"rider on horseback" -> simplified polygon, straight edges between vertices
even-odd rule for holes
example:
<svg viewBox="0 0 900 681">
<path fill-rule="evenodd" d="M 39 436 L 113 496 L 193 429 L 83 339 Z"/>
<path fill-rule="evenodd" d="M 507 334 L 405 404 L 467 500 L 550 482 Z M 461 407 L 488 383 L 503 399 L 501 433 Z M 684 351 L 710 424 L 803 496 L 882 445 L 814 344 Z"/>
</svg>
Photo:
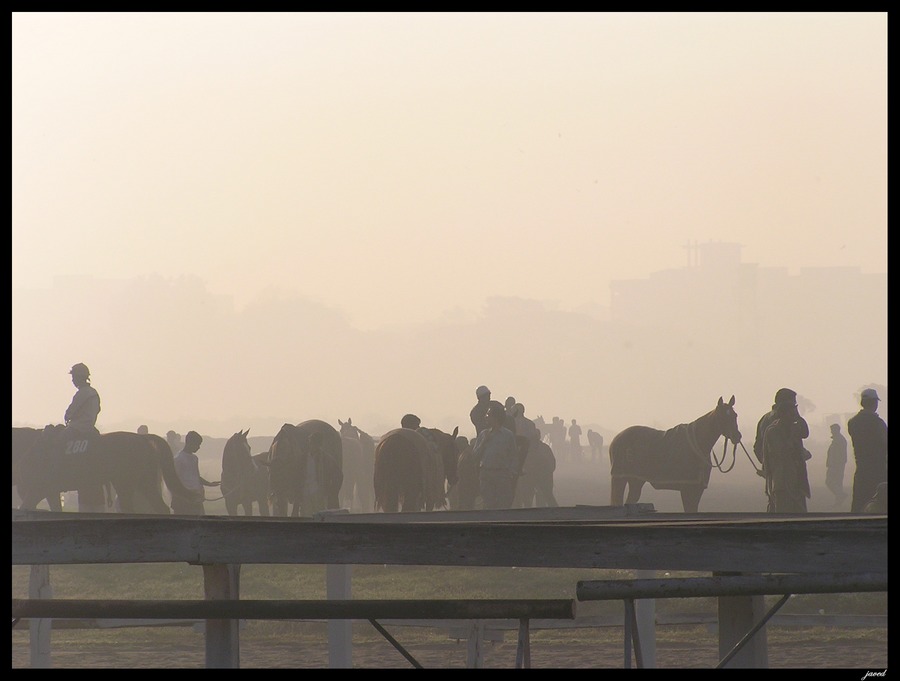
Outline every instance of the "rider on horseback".
<svg viewBox="0 0 900 681">
<path fill-rule="evenodd" d="M 85 437 L 98 434 L 95 424 L 101 409 L 99 393 L 90 383 L 90 373 L 88 367 L 82 363 L 77 363 L 70 370 L 73 383 L 78 389 L 65 413 L 64 420 L 67 430 L 74 436 L 81 435 Z"/>
</svg>

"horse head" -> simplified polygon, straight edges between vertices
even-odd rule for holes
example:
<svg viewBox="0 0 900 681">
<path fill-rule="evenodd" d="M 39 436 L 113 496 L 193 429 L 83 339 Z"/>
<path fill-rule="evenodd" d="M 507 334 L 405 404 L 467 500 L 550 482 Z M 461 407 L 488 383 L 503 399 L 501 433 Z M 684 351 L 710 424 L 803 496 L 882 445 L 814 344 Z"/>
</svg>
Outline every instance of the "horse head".
<svg viewBox="0 0 900 681">
<path fill-rule="evenodd" d="M 344 437 L 359 438 L 359 431 L 357 427 L 352 424 L 352 419 L 349 417 L 345 423 L 338 418 L 338 422 L 340 427 L 340 435 Z"/>
<path fill-rule="evenodd" d="M 245 431 L 239 431 L 234 433 L 227 441 L 223 450 L 222 459 L 222 466 L 223 476 L 227 477 L 232 474 L 239 475 L 245 473 L 247 469 L 252 467 L 250 451 L 251 451 L 247 436 L 249 429 Z"/>
<path fill-rule="evenodd" d="M 726 404 L 721 396 L 715 410 L 715 419 L 719 433 L 736 444 L 741 442 L 741 434 L 737 422 L 737 412 L 734 410 L 735 398 L 733 394 Z"/>
</svg>

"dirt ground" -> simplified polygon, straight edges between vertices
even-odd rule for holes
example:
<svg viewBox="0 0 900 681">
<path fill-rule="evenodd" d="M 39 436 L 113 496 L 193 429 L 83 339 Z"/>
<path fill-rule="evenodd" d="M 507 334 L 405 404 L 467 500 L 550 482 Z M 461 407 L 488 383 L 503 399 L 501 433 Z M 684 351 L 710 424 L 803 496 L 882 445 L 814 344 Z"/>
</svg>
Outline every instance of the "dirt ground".
<svg viewBox="0 0 900 681">
<path fill-rule="evenodd" d="M 204 668 L 205 664 L 205 640 L 202 633 L 189 627 L 159 627 L 100 631 L 54 630 L 52 646 L 53 668 Z M 887 668 L 887 629 L 788 628 L 777 627 L 768 633 L 769 669 L 853 669 L 879 671 Z M 531 641 L 531 668 L 594 668 L 621 669 L 625 666 L 622 630 L 606 628 L 597 630 L 579 629 L 572 631 L 533 631 Z M 324 623 L 291 624 L 291 633 L 274 634 L 247 626 L 241 633 L 240 667 L 245 668 L 328 668 L 327 631 Z M 703 626 L 659 627 L 656 645 L 656 667 L 660 669 L 712 669 L 719 663 L 717 635 Z M 467 668 L 467 640 L 452 639 L 446 630 L 391 626 L 385 628 L 423 668 Z M 354 623 L 353 668 L 413 668 L 412 664 L 367 622 Z M 485 642 L 483 657 L 485 668 L 514 668 L 516 657 L 516 631 L 506 631 L 502 642 Z M 13 632 L 12 668 L 29 668 L 28 630 Z"/>
</svg>

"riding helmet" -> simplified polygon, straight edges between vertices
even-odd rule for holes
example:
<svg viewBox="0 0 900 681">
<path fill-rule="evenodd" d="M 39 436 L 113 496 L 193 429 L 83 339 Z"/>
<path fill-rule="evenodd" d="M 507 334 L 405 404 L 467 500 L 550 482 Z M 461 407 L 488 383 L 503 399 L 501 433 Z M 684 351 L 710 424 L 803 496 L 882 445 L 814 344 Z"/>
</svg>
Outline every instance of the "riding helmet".
<svg viewBox="0 0 900 681">
<path fill-rule="evenodd" d="M 89 378 L 90 374 L 88 367 L 82 363 L 78 363 L 73 365 L 69 373 L 74 376 L 81 376 L 85 378 Z"/>
<path fill-rule="evenodd" d="M 781 388 L 776 392 L 774 400 L 775 404 L 790 403 L 795 403 L 797 393 L 789 388 Z"/>
</svg>

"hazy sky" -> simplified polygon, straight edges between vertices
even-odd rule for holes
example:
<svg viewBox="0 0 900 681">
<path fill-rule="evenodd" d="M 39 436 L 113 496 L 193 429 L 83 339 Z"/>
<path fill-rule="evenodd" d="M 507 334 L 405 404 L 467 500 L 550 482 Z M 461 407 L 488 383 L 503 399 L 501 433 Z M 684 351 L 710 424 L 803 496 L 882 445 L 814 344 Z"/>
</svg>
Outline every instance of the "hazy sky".
<svg viewBox="0 0 900 681">
<path fill-rule="evenodd" d="M 741 242 L 744 259 L 765 266 L 860 266 L 866 272 L 887 272 L 887 13 L 12 13 L 12 287 L 49 287 L 55 275 L 89 273 L 99 277 L 197 274 L 216 293 L 232 295 L 240 306 L 264 293 L 290 292 L 339 309 L 360 329 L 478 312 L 488 295 L 511 295 L 556 302 L 565 310 L 609 305 L 609 281 L 685 264 L 687 240 Z"/>
<path fill-rule="evenodd" d="M 161 430 L 207 427 L 225 435 L 253 424 L 255 435 L 273 435 L 281 419 L 325 418 L 394 425 L 405 411 L 465 428 L 477 384 L 521 398 L 531 417 L 557 415 L 610 426 L 689 420 L 735 392 L 750 429 L 776 389 L 788 383 L 827 413 L 853 411 L 859 385 L 886 382 L 886 301 L 837 310 L 834 333 L 793 339 L 774 367 L 742 357 L 701 377 L 693 370 L 714 338 L 701 327 L 688 339 L 658 338 L 642 345 L 622 330 L 589 325 L 610 306 L 610 283 L 687 265 L 687 242 L 741 243 L 743 261 L 765 268 L 846 267 L 877 276 L 887 273 L 887 13 L 12 13 L 12 175 L 13 424 L 59 423 L 74 390 L 65 373 L 74 362 L 87 362 L 103 397 L 100 430 L 146 422 Z M 519 328 L 531 314 L 561 334 L 535 339 Z M 834 347 L 855 355 L 838 362 L 842 372 L 822 373 Z M 558 327 L 528 307 L 534 301 L 559 314 Z"/>
</svg>

